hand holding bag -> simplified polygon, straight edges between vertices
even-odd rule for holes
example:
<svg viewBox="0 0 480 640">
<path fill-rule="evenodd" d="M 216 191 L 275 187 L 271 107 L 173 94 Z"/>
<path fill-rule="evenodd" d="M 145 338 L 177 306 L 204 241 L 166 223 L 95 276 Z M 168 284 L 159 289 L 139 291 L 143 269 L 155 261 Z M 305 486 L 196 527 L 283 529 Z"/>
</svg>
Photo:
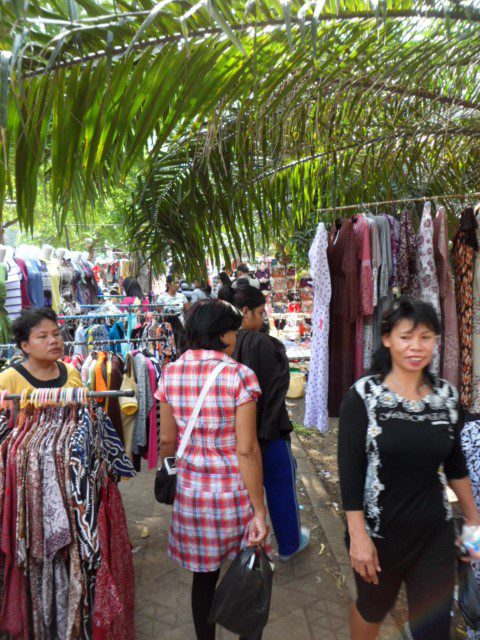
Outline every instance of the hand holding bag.
<svg viewBox="0 0 480 640">
<path fill-rule="evenodd" d="M 209 624 L 218 623 L 236 635 L 247 638 L 258 638 L 262 633 L 268 621 L 271 599 L 273 576 L 273 565 L 263 547 L 247 547 L 240 551 L 232 563 L 216 590 L 209 618 Z"/>
<path fill-rule="evenodd" d="M 177 461 L 182 458 L 201 409 L 208 392 L 218 376 L 228 363 L 222 362 L 216 366 L 207 379 L 197 400 L 183 436 L 178 450 L 175 457 L 170 457 L 163 460 L 161 468 L 157 470 L 154 489 L 156 500 L 161 503 L 169 505 L 173 504 L 175 499 L 176 487 Z"/>
<path fill-rule="evenodd" d="M 459 587 L 458 603 L 460 611 L 468 627 L 476 631 L 480 630 L 480 590 L 471 564 L 458 559 L 458 565 Z"/>
</svg>

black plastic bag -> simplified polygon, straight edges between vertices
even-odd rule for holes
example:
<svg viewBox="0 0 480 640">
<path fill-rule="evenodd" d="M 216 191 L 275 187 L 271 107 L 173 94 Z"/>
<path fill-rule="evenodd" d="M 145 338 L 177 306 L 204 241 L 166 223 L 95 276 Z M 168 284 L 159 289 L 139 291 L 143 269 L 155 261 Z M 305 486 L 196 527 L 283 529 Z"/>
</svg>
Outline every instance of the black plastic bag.
<svg viewBox="0 0 480 640">
<path fill-rule="evenodd" d="M 164 504 L 171 505 L 174 503 L 176 492 L 176 475 L 170 475 L 165 466 L 165 461 L 164 461 L 161 468 L 157 469 L 155 480 L 154 489 L 155 497 L 157 501 Z"/>
<path fill-rule="evenodd" d="M 468 627 L 476 631 L 480 629 L 480 590 L 474 573 L 471 564 L 458 560 L 459 593 L 458 602 L 461 613 Z"/>
<path fill-rule="evenodd" d="M 241 550 L 232 563 L 216 590 L 209 618 L 210 623 L 218 623 L 234 634 L 253 640 L 260 636 L 267 623 L 270 609 L 273 575 L 273 568 L 270 560 L 262 547 L 251 547 Z"/>
</svg>

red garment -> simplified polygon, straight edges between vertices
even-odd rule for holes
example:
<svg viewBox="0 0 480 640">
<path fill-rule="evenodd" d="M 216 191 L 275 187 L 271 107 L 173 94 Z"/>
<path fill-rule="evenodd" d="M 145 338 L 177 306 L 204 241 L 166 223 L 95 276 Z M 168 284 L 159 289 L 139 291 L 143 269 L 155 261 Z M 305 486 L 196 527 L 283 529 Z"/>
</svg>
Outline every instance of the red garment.
<svg viewBox="0 0 480 640">
<path fill-rule="evenodd" d="M 100 504 L 98 518 L 98 525 L 101 555 L 101 565 L 97 575 L 95 594 L 93 618 L 93 640 L 135 640 L 135 624 L 134 615 L 135 585 L 132 555 L 132 546 L 129 539 L 125 513 L 118 487 L 108 478 L 100 492 Z"/>
<path fill-rule="evenodd" d="M 373 280 L 371 254 L 370 229 L 367 221 L 362 216 L 358 216 L 354 224 L 353 228 L 357 253 L 359 283 L 359 313 L 356 323 L 356 330 L 354 372 L 355 379 L 358 379 L 364 375 L 363 360 L 363 326 L 364 318 L 372 316 L 374 311 L 373 300 Z"/>
<path fill-rule="evenodd" d="M 156 389 L 156 377 L 154 365 L 152 363 L 149 358 L 145 358 L 147 366 L 151 392 L 153 397 L 153 404 L 149 414 L 149 428 L 148 451 L 147 458 L 148 466 L 148 470 L 154 469 L 158 463 L 158 444 L 157 421 L 157 405 L 158 401 L 154 396 Z"/>
<path fill-rule="evenodd" d="M 17 449 L 27 432 L 25 422 L 19 430 L 19 435 L 10 447 L 7 460 L 6 479 L 5 485 L 3 518 L 1 536 L 1 551 L 5 554 L 4 567 L 4 587 L 2 607 L 0 617 L 0 630 L 14 636 L 20 636 L 25 640 L 29 639 L 28 614 L 26 598 L 26 580 L 23 572 L 16 562 L 18 549 L 15 535 L 17 516 L 17 506 L 15 457 Z"/>
<path fill-rule="evenodd" d="M 354 381 L 354 353 L 356 322 L 359 312 L 359 298 L 357 252 L 352 220 L 341 220 L 339 229 L 333 224 L 330 235 L 327 253 L 331 276 L 332 288 L 332 294 L 330 306 L 329 367 L 329 381 L 328 408 L 330 417 L 338 417 L 342 400 L 344 396 Z"/>
<path fill-rule="evenodd" d="M 22 274 L 22 277 L 20 283 L 21 296 L 22 306 L 23 309 L 33 306 L 29 298 L 27 290 L 28 274 L 26 263 L 22 260 L 15 257 L 14 259 Z"/>
</svg>

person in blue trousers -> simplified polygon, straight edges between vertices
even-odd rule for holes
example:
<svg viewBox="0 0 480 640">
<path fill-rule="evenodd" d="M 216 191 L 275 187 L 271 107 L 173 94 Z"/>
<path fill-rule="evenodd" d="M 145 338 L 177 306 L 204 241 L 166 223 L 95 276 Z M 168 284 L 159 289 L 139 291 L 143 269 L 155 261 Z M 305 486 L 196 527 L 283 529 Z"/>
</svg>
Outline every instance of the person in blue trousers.
<svg viewBox="0 0 480 640">
<path fill-rule="evenodd" d="M 226 285 L 219 290 L 218 297 L 229 302 L 241 310 L 243 315 L 242 327 L 238 333 L 236 347 L 233 356 L 236 360 L 252 369 L 256 374 L 263 394 L 257 404 L 257 431 L 262 454 L 264 482 L 269 513 L 278 545 L 279 560 L 287 561 L 305 548 L 309 541 L 309 530 L 301 525 L 299 507 L 296 492 L 296 464 L 291 448 L 290 435 L 293 429 L 285 403 L 286 395 L 289 385 L 289 365 L 284 346 L 280 341 L 262 332 L 265 316 L 265 299 L 263 293 L 256 288 L 248 285 L 242 285 L 234 289 Z"/>
</svg>

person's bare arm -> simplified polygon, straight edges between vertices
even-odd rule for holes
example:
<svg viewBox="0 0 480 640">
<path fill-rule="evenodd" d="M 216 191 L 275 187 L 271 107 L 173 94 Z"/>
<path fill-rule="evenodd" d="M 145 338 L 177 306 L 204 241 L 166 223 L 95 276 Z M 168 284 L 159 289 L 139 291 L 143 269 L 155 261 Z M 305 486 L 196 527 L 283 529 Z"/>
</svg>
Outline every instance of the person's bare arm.
<svg viewBox="0 0 480 640">
<path fill-rule="evenodd" d="M 363 511 L 345 511 L 346 514 L 350 539 L 350 555 L 352 568 L 367 582 L 378 584 L 378 577 L 377 573 L 381 571 L 378 559 L 377 550 L 366 529 L 365 520 Z"/>
<path fill-rule="evenodd" d="M 263 474 L 261 454 L 257 436 L 256 423 L 256 403 L 252 401 L 237 408 L 236 415 L 237 454 L 240 471 L 254 509 L 254 517 L 250 529 L 249 544 L 259 544 L 266 538 L 266 512 L 263 494 Z"/>
<path fill-rule="evenodd" d="M 177 435 L 177 425 L 175 421 L 171 407 L 167 402 L 161 402 L 160 409 L 161 430 L 160 445 L 160 456 L 162 461 L 167 457 L 171 457 L 175 456 Z"/>
<path fill-rule="evenodd" d="M 479 515 L 473 494 L 470 478 L 468 477 L 458 479 L 453 479 L 449 480 L 449 485 L 456 495 L 458 499 L 466 525 L 476 526 L 480 526 L 480 520 Z"/>
</svg>

